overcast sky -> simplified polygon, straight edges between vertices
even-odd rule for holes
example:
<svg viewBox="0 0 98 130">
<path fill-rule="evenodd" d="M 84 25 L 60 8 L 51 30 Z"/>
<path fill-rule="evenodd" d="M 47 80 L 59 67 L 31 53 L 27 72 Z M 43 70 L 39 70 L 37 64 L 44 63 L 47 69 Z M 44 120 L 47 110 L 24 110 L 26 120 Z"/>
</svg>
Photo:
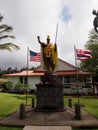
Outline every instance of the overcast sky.
<svg viewBox="0 0 98 130">
<path fill-rule="evenodd" d="M 10 39 L 6 39 L 6 40 L 7 41 L 0 41 L 0 45 L 1 44 L 5 42 L 9 42 L 7 40 L 16 44 L 20 46 L 20 50 L 11 52 L 5 51 L 7 50 L 0 51 L 0 65 L 1 69 L 11 67 L 13 68 L 18 67 L 16 68 L 26 67 L 27 63 L 27 49 L 28 45 L 29 47 L 32 51 L 39 52 L 40 50 L 40 46 L 37 40 L 37 36 L 40 36 L 41 40 L 41 41 L 46 42 L 46 39 L 47 35 L 50 35 L 51 41 L 53 43 L 55 42 L 56 28 L 57 23 L 59 23 L 58 28 L 57 42 L 59 58 L 74 65 L 74 45 L 76 45 L 76 48 L 83 49 L 85 44 L 88 39 L 88 36 L 89 32 L 93 27 L 93 20 L 95 16 L 93 15 L 92 14 L 93 9 L 97 10 L 98 6 L 98 0 L 0 0 L 0 14 L 4 16 L 4 19 L 2 23 L 5 23 L 12 26 L 14 29 L 12 33 L 16 38 L 14 40 Z M 39 65 L 39 63 L 36 64 L 35 62 L 29 62 L 29 67 Z"/>
</svg>

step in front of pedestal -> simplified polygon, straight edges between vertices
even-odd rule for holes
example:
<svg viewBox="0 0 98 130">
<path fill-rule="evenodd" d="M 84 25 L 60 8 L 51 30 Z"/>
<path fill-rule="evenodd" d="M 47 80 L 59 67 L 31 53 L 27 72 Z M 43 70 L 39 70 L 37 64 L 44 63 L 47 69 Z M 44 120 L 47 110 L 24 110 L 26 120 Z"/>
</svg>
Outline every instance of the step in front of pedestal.
<svg viewBox="0 0 98 130">
<path fill-rule="evenodd" d="M 72 130 L 71 126 L 25 126 L 23 130 Z"/>
</svg>

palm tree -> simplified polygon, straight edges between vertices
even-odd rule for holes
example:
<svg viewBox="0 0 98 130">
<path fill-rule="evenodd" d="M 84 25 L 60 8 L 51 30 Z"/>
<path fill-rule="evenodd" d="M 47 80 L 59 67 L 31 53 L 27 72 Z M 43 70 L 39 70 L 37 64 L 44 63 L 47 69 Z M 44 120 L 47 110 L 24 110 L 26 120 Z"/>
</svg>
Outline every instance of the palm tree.
<svg viewBox="0 0 98 130">
<path fill-rule="evenodd" d="M 12 27 L 7 25 L 8 24 L 1 24 L 0 27 L 0 40 L 4 39 L 5 38 L 16 38 L 14 36 L 10 35 L 5 35 L 5 33 L 8 33 L 12 31 L 14 29 Z M 12 51 L 12 49 L 16 50 L 20 49 L 18 48 L 20 47 L 12 43 L 9 42 L 7 43 L 0 44 L 0 50 L 7 50 Z M 0 14 L 0 22 L 2 22 L 3 18 L 2 14 L 1 16 Z"/>
</svg>

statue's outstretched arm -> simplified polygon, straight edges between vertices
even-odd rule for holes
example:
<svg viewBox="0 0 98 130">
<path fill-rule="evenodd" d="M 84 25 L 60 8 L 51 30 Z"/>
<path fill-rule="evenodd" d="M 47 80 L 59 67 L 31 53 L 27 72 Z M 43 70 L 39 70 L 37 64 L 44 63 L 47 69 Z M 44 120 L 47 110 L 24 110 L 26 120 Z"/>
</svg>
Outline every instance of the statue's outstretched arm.
<svg viewBox="0 0 98 130">
<path fill-rule="evenodd" d="M 47 45 L 46 44 L 40 41 L 40 36 L 37 36 L 38 41 L 43 47 Z"/>
<path fill-rule="evenodd" d="M 40 40 L 40 36 L 37 36 L 38 41 L 41 45 L 42 42 Z"/>
</svg>

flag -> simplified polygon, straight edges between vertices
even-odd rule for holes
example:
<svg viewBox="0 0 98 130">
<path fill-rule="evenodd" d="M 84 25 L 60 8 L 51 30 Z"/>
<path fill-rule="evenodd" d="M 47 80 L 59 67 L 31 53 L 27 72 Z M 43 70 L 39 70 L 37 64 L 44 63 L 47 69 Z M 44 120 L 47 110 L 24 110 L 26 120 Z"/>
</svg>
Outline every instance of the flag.
<svg viewBox="0 0 98 130">
<path fill-rule="evenodd" d="M 91 53 L 91 51 L 89 50 L 76 49 L 76 52 L 77 60 L 86 60 L 92 58 Z"/>
<path fill-rule="evenodd" d="M 37 53 L 30 50 L 30 61 L 40 62 L 41 60 L 41 53 Z"/>
</svg>

